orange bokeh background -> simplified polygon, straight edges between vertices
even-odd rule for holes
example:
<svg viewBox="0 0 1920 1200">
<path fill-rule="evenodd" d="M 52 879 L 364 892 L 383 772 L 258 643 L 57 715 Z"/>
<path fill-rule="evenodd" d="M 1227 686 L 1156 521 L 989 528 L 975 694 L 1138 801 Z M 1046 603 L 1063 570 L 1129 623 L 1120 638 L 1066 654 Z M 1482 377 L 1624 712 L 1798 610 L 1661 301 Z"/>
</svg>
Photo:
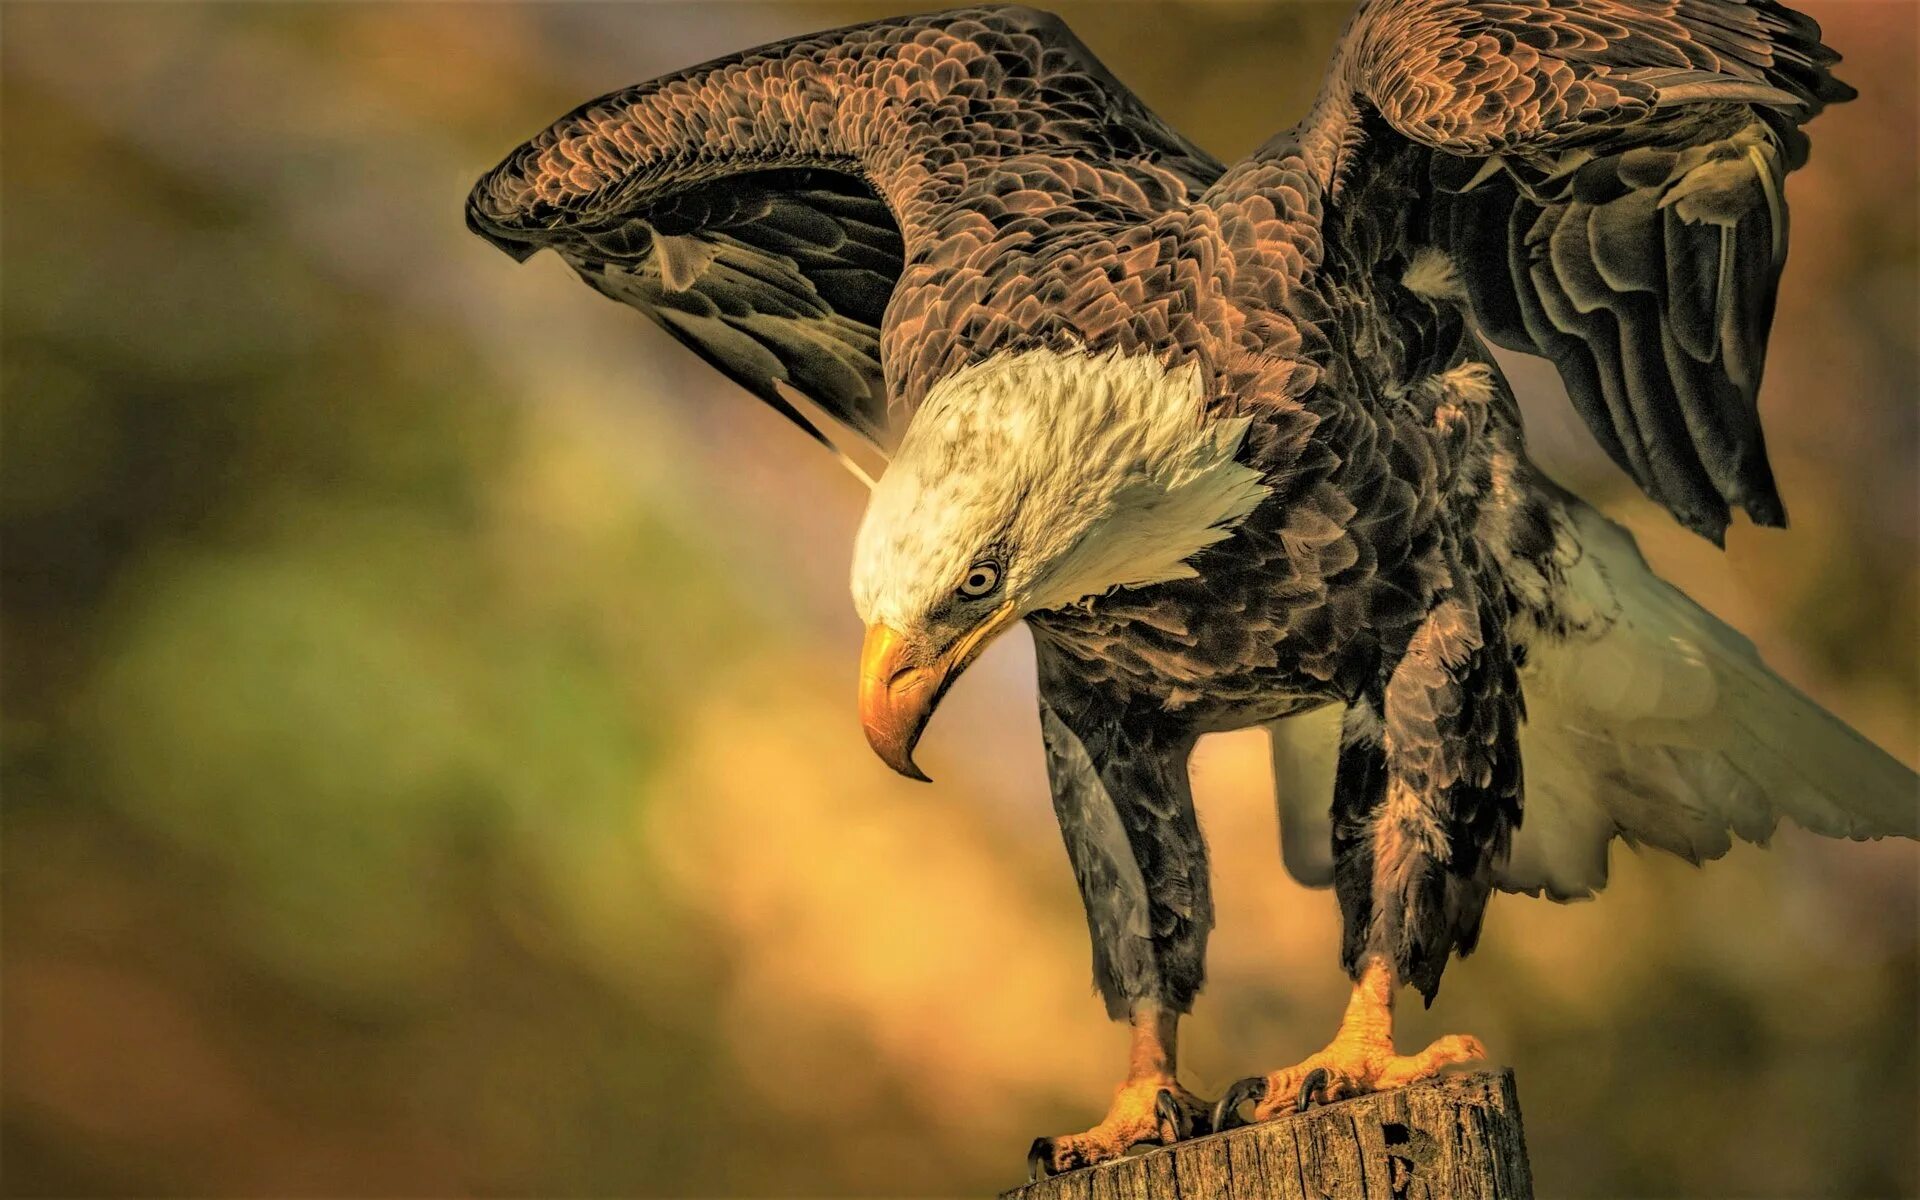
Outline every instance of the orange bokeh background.
<svg viewBox="0 0 1920 1200">
<path fill-rule="evenodd" d="M 960 1195 L 1017 1183 L 1027 1140 L 1093 1121 L 1118 1075 L 1125 1041 L 1091 993 L 1085 930 L 1045 793 L 1025 635 L 996 645 L 951 695 L 921 754 L 934 787 L 898 780 L 867 753 L 851 705 L 860 632 L 844 584 L 862 493 L 831 459 L 634 314 L 597 299 L 549 255 L 518 268 L 462 228 L 465 188 L 514 144 L 584 98 L 758 42 L 896 11 L 857 4 L 10 5 L 0 15 L 4 389 L 5 772 L 0 1013 L 7 1195 Z M 1571 1196 L 1915 1194 L 1916 847 L 1826 843 L 1792 829 L 1704 870 L 1616 848 L 1612 886 L 1593 904 L 1496 900 L 1481 953 L 1451 968 L 1437 1006 L 1404 1021 L 1404 1039 L 1470 1029 L 1518 1072 L 1540 1191 Z M 1725 555 L 1676 528 L 1601 460 L 1542 365 L 1510 363 L 1540 459 L 1635 530 L 1655 565 L 1746 633 L 1792 679 L 1911 764 L 1920 755 L 1916 543 L 1917 8 L 1905 2 L 1809 2 L 1863 96 L 1815 123 L 1813 164 L 1790 183 L 1794 242 L 1762 404 L 1793 530 L 1734 529 Z M 1203 742 L 1194 772 L 1220 909 L 1208 987 L 1184 1036 L 1188 1084 L 1205 1093 L 1317 1047 L 1343 1002 L 1332 897 L 1295 886 L 1280 866 L 1264 743 L 1257 732 Z M 1086 4 L 1057 7 L 1121 78 L 1216 155 L 1238 156 L 1303 111 L 1346 10 L 1335 4 Z"/>
</svg>

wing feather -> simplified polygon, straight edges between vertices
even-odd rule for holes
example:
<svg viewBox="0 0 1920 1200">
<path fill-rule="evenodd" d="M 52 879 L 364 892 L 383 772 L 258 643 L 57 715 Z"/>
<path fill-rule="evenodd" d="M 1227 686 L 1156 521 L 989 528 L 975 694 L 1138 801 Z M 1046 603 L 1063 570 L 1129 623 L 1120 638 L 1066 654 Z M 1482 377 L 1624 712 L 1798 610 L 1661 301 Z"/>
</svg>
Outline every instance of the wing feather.
<svg viewBox="0 0 1920 1200">
<path fill-rule="evenodd" d="M 923 392 L 922 364 L 942 360 L 917 343 L 891 384 L 883 357 L 888 311 L 911 259 L 937 282 L 980 246 L 970 233 L 984 225 L 1004 234 L 1018 227 L 1021 213 L 1099 212 L 1134 222 L 1140 209 L 1176 202 L 1219 175 L 1219 165 L 1158 121 L 1056 18 L 1026 8 L 993 6 L 895 19 L 813 34 L 724 58 L 584 104 L 517 149 L 476 184 L 466 204 L 469 227 L 519 259 L 552 247 L 598 291 L 640 310 L 710 363 L 830 447 L 833 443 L 781 394 L 795 389 L 835 421 L 883 447 L 895 398 Z M 1013 158 L 1023 164 L 1017 174 L 995 166 Z"/>
<path fill-rule="evenodd" d="M 1575 407 L 1610 457 L 1688 527 L 1719 542 L 1736 504 L 1762 524 L 1783 524 L 1786 516 L 1767 460 L 1757 403 L 1779 274 L 1786 255 L 1785 177 L 1807 157 L 1802 123 L 1853 92 L 1830 74 L 1838 55 L 1820 43 L 1818 25 L 1770 0 L 1367 0 L 1356 13 L 1313 115 L 1290 143 L 1317 155 L 1332 195 L 1365 194 L 1370 172 L 1423 172 L 1424 204 L 1410 235 L 1447 253 L 1460 275 L 1463 305 L 1490 341 L 1554 361 Z"/>
</svg>

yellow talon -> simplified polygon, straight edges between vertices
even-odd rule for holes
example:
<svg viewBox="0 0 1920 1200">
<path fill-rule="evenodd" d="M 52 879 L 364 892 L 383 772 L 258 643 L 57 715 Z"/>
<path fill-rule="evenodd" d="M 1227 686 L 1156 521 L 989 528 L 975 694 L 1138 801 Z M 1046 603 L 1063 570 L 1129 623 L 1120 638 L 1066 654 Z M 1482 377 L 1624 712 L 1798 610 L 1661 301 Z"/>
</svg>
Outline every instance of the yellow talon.
<svg viewBox="0 0 1920 1200">
<path fill-rule="evenodd" d="M 1233 1123 L 1232 1110 L 1247 1099 L 1254 1099 L 1253 1119 L 1263 1121 L 1288 1113 L 1316 1096 L 1326 1102 L 1404 1086 L 1437 1075 L 1443 1068 L 1486 1058 L 1485 1046 L 1475 1037 L 1460 1034 L 1442 1036 L 1414 1055 L 1399 1055 L 1394 1050 L 1392 1032 L 1393 973 L 1384 959 L 1374 958 L 1365 967 L 1334 1039 L 1321 1051 L 1296 1064 L 1235 1085 L 1229 1091 L 1214 1122 L 1224 1127 Z"/>
<path fill-rule="evenodd" d="M 1166 1145 L 1210 1131 L 1210 1108 L 1175 1079 L 1175 1033 L 1179 1014 L 1155 1006 L 1141 1005 L 1132 1016 L 1133 1041 L 1127 1080 L 1118 1088 L 1107 1115 L 1087 1132 L 1035 1139 L 1028 1156 L 1030 1181 L 1118 1157 L 1134 1146 L 1148 1143 Z"/>
</svg>

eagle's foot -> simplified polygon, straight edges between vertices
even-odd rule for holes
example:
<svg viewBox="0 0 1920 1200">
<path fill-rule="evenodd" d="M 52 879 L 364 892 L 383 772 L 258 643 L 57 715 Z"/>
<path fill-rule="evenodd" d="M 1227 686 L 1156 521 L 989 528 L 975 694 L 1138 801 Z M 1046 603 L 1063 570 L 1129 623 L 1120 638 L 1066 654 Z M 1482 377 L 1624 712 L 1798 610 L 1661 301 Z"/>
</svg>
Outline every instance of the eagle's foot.
<svg viewBox="0 0 1920 1200">
<path fill-rule="evenodd" d="M 1145 1144 L 1169 1145 L 1211 1131 L 1209 1106 L 1169 1076 L 1153 1075 L 1129 1081 L 1120 1087 L 1104 1120 L 1084 1133 L 1036 1138 L 1028 1154 L 1030 1181 L 1119 1157 L 1133 1146 Z"/>
<path fill-rule="evenodd" d="M 1264 1121 L 1288 1113 L 1304 1110 L 1316 1100 L 1322 1103 L 1404 1086 L 1434 1076 L 1447 1066 L 1475 1061 L 1487 1056 L 1481 1041 L 1469 1035 L 1446 1035 L 1414 1055 L 1396 1055 L 1390 1037 L 1345 1029 L 1323 1050 L 1294 1065 L 1265 1075 L 1245 1078 L 1230 1087 L 1215 1112 L 1214 1126 L 1222 1131 L 1240 1124 L 1239 1107 L 1252 1100 L 1254 1121 Z"/>
</svg>

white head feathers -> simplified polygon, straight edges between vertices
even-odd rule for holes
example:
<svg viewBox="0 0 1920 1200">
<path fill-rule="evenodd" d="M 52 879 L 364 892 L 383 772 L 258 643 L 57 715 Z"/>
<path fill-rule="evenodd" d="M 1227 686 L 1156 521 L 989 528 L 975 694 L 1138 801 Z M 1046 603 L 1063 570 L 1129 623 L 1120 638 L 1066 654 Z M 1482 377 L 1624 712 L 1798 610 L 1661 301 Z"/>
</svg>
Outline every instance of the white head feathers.
<svg viewBox="0 0 1920 1200">
<path fill-rule="evenodd" d="M 999 356 L 946 377 L 932 389 L 873 494 L 854 549 L 853 596 L 861 618 L 909 630 L 944 610 L 973 563 L 990 559 L 1004 576 L 994 604 L 1012 601 L 1021 613 L 1057 608 L 1116 589 L 1195 575 L 1186 559 L 1227 535 L 1268 494 L 1257 472 L 1234 461 L 1248 419 L 1207 419 L 1200 373 L 1193 364 L 1170 371 L 1153 358 L 1040 350 Z"/>
</svg>

